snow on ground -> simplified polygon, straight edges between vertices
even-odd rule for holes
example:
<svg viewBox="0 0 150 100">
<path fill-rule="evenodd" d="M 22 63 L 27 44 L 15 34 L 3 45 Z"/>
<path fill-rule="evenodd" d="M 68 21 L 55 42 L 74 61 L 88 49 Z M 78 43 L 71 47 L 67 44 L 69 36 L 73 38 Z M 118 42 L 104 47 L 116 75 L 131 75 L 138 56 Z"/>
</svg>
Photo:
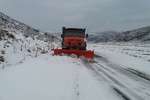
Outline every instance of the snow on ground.
<svg viewBox="0 0 150 100">
<path fill-rule="evenodd" d="M 93 44 L 89 45 L 89 48 L 94 48 L 96 54 L 94 63 L 89 63 L 83 60 L 84 59 L 79 59 L 74 57 L 66 56 L 53 56 L 49 53 L 50 54 L 44 54 L 36 58 L 32 58 L 24 59 L 23 63 L 18 63 L 17 65 L 13 65 L 0 70 L 0 100 L 36 100 L 42 100 L 40 99 L 49 100 L 149 100 L 150 94 L 150 76 L 149 78 L 150 71 L 150 67 L 149 56 L 142 56 L 142 52 L 143 53 L 150 51 L 149 45 L 131 44 L 114 44 Z M 132 54 L 140 55 L 143 57 L 132 56 Z"/>
<path fill-rule="evenodd" d="M 143 51 L 150 51 L 150 47 L 149 44 L 141 44 L 121 43 L 108 43 L 110 44 L 104 43 L 106 44 L 92 44 L 88 47 L 90 48 L 94 48 L 95 50 L 95 63 L 91 64 L 85 64 L 92 72 L 96 74 L 97 77 L 106 82 L 107 85 L 108 83 L 110 87 L 114 87 L 114 91 L 115 91 L 120 95 L 126 100 L 149 100 L 150 96 L 150 64 L 149 60 L 144 59 L 142 59 L 146 57 L 140 57 L 128 55 L 130 53 L 131 55 L 132 53 L 136 54 L 136 51 L 136 50 L 140 50 L 138 51 L 141 52 L 136 55 L 142 54 Z M 128 49 L 127 48 L 132 48 L 133 51 L 135 51 L 135 52 L 131 52 L 130 49 L 127 51 Z M 124 53 L 124 50 L 126 50 L 126 52 L 129 52 L 129 53 Z"/>
<path fill-rule="evenodd" d="M 108 43 L 108 44 L 106 43 L 102 44 L 104 43 L 101 43 L 97 44 L 92 45 L 94 44 L 92 44 L 88 47 L 90 48 L 94 48 L 95 52 L 100 55 L 105 57 L 111 61 L 120 65 L 122 65 L 122 67 L 130 68 L 133 69 L 141 71 L 147 74 L 150 74 L 150 44 L 133 43 Z"/>
<path fill-rule="evenodd" d="M 31 59 L 26 60 L 25 63 L 19 65 L 8 67 L 2 70 L 0 70 L 0 100 L 119 100 L 122 98 L 112 92 L 114 90 L 102 81 L 98 81 L 86 68 L 81 62 L 80 59 L 68 57 L 66 56 L 52 56 L 48 54 L 47 55 L 43 55 L 37 58 Z"/>
<path fill-rule="evenodd" d="M 36 38 L 34 39 L 30 37 L 26 37 L 21 33 L 17 31 L 15 32 L 17 33 L 11 32 L 6 33 L 9 34 L 13 36 L 14 36 L 14 38 L 10 38 L 7 36 L 2 37 L 5 39 L 0 40 L 0 58 L 2 57 L 3 57 L 3 61 L 0 59 L 0 69 L 5 67 L 15 65 L 21 63 L 23 63 L 24 60 L 29 58 L 33 58 L 45 53 L 47 53 L 50 49 L 56 45 L 56 43 L 54 42 L 46 42 L 36 39 Z"/>
</svg>

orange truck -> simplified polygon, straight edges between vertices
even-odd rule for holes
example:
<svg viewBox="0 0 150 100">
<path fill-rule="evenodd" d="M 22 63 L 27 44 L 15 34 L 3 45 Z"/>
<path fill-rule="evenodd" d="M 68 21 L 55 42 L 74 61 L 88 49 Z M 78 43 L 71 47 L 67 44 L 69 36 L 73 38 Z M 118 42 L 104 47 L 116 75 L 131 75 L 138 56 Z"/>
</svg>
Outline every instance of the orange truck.
<svg viewBox="0 0 150 100">
<path fill-rule="evenodd" d="M 85 33 L 86 29 L 78 28 L 67 28 L 63 27 L 62 30 L 61 39 L 62 37 L 62 48 L 60 49 L 54 49 L 54 55 L 68 54 L 71 55 L 69 54 L 74 54 L 78 56 L 84 56 L 84 57 L 89 59 L 93 59 L 94 55 L 94 51 L 88 50 L 87 49 L 87 41 L 86 39 L 88 38 L 88 34 Z"/>
</svg>

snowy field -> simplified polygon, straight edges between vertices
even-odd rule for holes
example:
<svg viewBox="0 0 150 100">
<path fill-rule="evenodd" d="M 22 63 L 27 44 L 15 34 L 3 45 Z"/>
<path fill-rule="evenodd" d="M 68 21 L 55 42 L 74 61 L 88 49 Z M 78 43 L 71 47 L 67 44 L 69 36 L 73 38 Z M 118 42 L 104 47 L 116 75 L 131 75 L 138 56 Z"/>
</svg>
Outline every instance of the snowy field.
<svg viewBox="0 0 150 100">
<path fill-rule="evenodd" d="M 98 44 L 94 45 L 94 48 L 97 47 L 101 48 L 99 49 L 110 51 L 115 52 L 119 53 L 117 52 L 124 54 L 135 57 L 135 58 L 139 58 L 145 60 L 145 61 L 149 61 L 150 63 L 150 43 L 145 44 L 143 43 L 106 43 L 108 44 L 104 43 L 105 44 L 101 43 L 100 44 L 96 45 Z"/>
<path fill-rule="evenodd" d="M 36 58 L 25 59 L 23 63 L 16 65 L 11 66 L 0 70 L 0 100 L 150 100 L 150 63 L 148 54 L 149 54 L 150 49 L 149 45 L 143 45 L 135 44 L 137 45 L 125 44 L 91 44 L 88 48 L 94 48 L 96 55 L 92 64 L 83 59 L 79 59 L 75 57 L 63 56 L 52 56 L 50 53 L 39 56 Z"/>
<path fill-rule="evenodd" d="M 94 48 L 95 52 L 100 55 L 105 57 L 115 63 L 117 63 L 124 66 L 124 67 L 136 69 L 140 71 L 142 71 L 148 74 L 150 74 L 150 44 L 134 43 L 109 43 L 105 44 L 101 43 L 102 44 L 94 44 L 93 46 L 93 44 L 88 47 L 90 48 Z"/>
</svg>

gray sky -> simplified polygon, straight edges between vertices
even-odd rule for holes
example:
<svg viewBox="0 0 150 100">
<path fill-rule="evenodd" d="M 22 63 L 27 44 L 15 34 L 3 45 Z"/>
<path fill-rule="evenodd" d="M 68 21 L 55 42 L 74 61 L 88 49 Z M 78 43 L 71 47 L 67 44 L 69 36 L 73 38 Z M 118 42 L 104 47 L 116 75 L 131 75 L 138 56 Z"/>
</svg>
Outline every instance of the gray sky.
<svg viewBox="0 0 150 100">
<path fill-rule="evenodd" d="M 89 32 L 96 32 L 101 31 L 116 30 L 118 31 L 131 29 L 138 28 L 144 26 L 150 25 L 150 0 L 0 0 L 0 11 L 16 19 L 36 28 L 38 28 L 44 31 L 57 32 L 61 31 L 61 27 L 63 26 L 74 27 L 87 27 Z"/>
</svg>

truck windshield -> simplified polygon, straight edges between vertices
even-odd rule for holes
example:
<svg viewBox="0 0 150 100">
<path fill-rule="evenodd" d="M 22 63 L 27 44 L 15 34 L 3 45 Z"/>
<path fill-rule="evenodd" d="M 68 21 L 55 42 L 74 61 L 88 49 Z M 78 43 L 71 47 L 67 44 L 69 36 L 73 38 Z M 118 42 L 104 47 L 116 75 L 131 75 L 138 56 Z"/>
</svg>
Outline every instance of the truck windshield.
<svg viewBox="0 0 150 100">
<path fill-rule="evenodd" d="M 79 36 L 84 37 L 85 36 L 85 32 L 82 30 L 65 30 L 64 32 L 64 36 Z"/>
</svg>

